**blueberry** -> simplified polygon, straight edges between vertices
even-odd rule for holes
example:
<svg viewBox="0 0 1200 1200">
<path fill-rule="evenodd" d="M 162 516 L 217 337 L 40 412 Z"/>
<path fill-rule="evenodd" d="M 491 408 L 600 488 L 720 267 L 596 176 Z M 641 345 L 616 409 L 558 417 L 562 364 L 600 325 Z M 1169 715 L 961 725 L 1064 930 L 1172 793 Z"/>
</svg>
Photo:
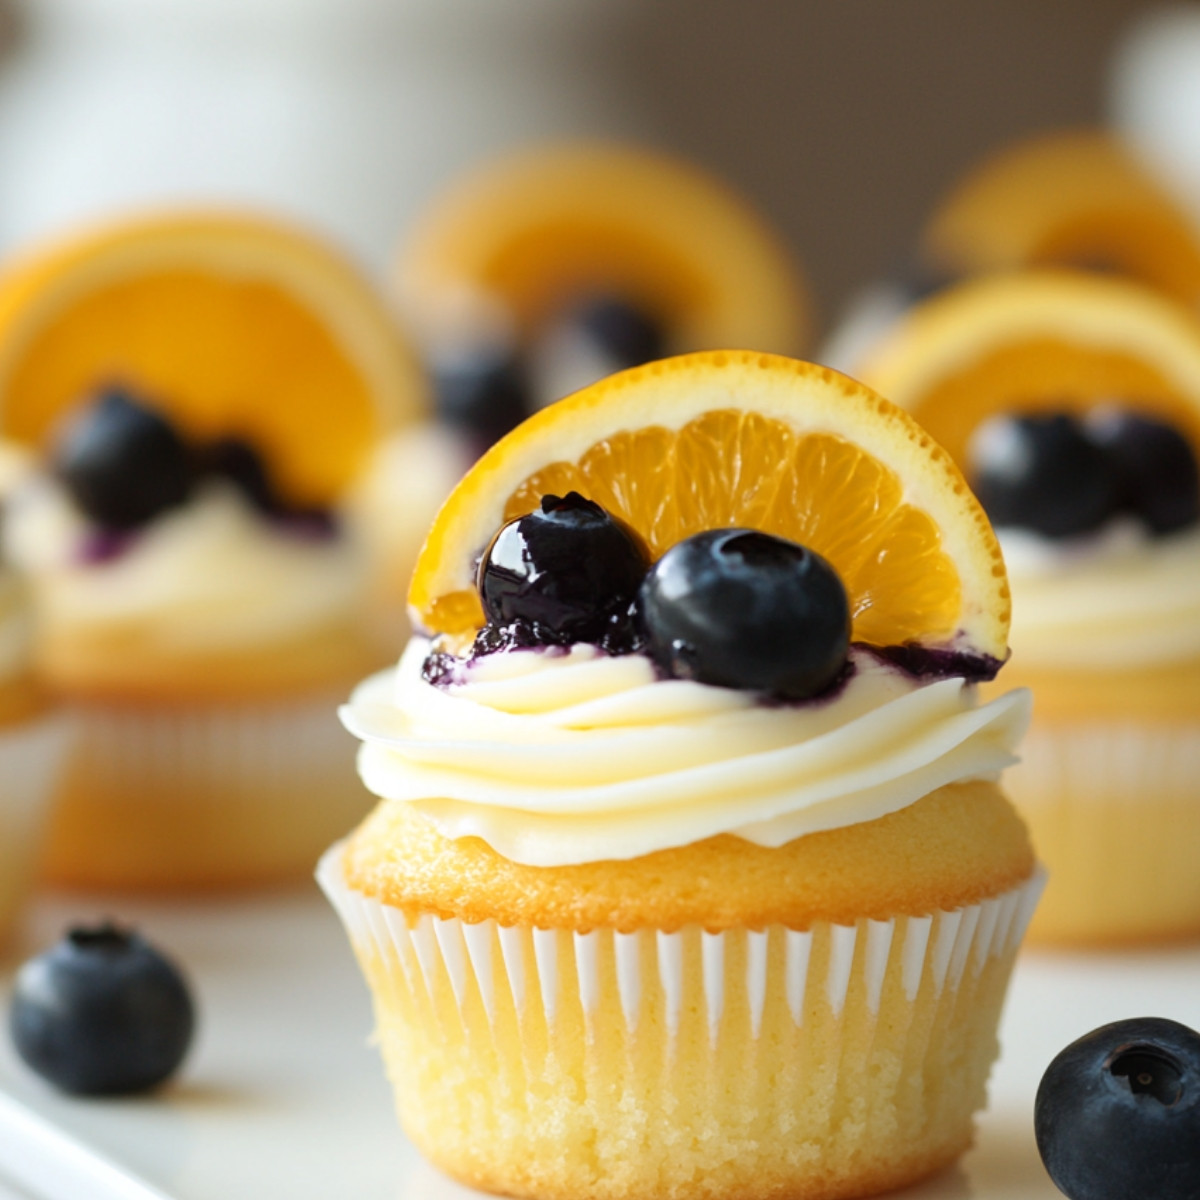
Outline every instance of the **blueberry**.
<svg viewBox="0 0 1200 1200">
<path fill-rule="evenodd" d="M 573 491 L 562 498 L 546 494 L 536 510 L 505 525 L 495 537 L 479 565 L 478 586 L 489 625 L 501 628 L 517 621 L 536 630 L 538 641 L 560 643 L 600 640 L 613 621 L 626 617 L 648 567 L 648 555 L 635 534 L 598 505 Z"/>
<path fill-rule="evenodd" d="M 662 358 L 666 351 L 666 337 L 662 326 L 645 311 L 619 298 L 608 296 L 598 296 L 587 299 L 568 314 L 567 321 L 613 362 L 615 370 L 636 366 Z"/>
<path fill-rule="evenodd" d="M 1116 469 L 1122 507 L 1143 521 L 1154 534 L 1167 534 L 1190 526 L 1200 520 L 1200 475 L 1195 454 L 1188 439 L 1170 424 L 1117 408 L 1100 408 L 1090 415 L 1086 426 L 1089 436 L 1107 452 Z"/>
<path fill-rule="evenodd" d="M 830 686 L 842 673 L 847 659 L 851 621 L 847 592 L 833 567 L 818 554 L 798 544 L 754 530 L 736 528 L 710 531 L 692 536 L 671 548 L 650 571 L 641 590 L 639 607 L 651 655 L 670 675 L 722 686 L 766 692 L 787 699 L 808 699 Z"/>
<path fill-rule="evenodd" d="M 125 391 L 110 388 L 84 408 L 66 428 L 54 451 L 54 468 L 69 493 L 82 512 L 98 525 L 117 530 L 133 529 L 187 500 L 194 485 L 194 472 L 188 447 L 166 418 Z"/>
<path fill-rule="evenodd" d="M 1037 1093 L 1034 1114 L 1035 1133 L 1040 1154 L 1053 1182 L 1071 1200 L 1200 1200 L 1200 1034 L 1174 1021 L 1158 1018 L 1137 1018 L 1102 1026 L 1066 1047 L 1048 1066 Z"/>
<path fill-rule="evenodd" d="M 534 408 L 519 362 L 511 352 L 493 347 L 479 347 L 436 355 L 430 367 L 437 410 L 442 420 L 460 430 L 476 444 L 475 449 L 480 453 L 525 419 Z"/>
<path fill-rule="evenodd" d="M 225 479 L 237 486 L 256 508 L 267 514 L 275 514 L 282 507 L 275 493 L 265 462 L 253 445 L 240 438 L 228 437 L 219 440 L 204 448 L 201 457 L 201 468 L 205 473 Z"/>
<path fill-rule="evenodd" d="M 994 417 L 978 426 L 968 448 L 970 482 L 994 525 L 1026 528 L 1053 539 L 1085 534 L 1101 527 L 1117 510 L 1119 495 L 1116 469 L 1103 449 L 1090 440 L 1080 423 L 1066 412 Z"/>
<path fill-rule="evenodd" d="M 193 1004 L 186 984 L 177 967 L 137 934 L 106 923 L 95 927 L 75 926 L 55 947 L 23 964 L 16 977 L 9 1024 L 17 1051 L 28 1066 L 65 1092 L 90 1095 L 135 1093 L 155 1087 L 177 1070 L 189 1046 L 195 1022 Z"/>
</svg>

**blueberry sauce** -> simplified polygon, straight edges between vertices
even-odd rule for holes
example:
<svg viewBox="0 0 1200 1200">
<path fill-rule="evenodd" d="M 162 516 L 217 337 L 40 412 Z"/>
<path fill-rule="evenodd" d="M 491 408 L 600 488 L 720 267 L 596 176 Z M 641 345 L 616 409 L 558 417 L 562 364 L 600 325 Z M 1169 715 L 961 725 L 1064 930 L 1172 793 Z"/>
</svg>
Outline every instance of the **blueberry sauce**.
<svg viewBox="0 0 1200 1200">
<path fill-rule="evenodd" d="M 1005 662 L 991 656 L 958 651 L 925 647 L 914 643 L 882 647 L 858 645 L 898 668 L 914 678 L 925 679 L 959 677 L 970 683 L 991 682 Z"/>
</svg>

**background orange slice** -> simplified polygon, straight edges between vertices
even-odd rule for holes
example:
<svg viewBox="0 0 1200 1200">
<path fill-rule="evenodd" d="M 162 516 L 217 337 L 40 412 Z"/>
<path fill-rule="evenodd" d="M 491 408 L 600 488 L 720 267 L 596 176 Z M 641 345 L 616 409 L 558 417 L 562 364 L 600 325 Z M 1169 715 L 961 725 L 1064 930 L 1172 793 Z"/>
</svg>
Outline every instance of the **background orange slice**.
<svg viewBox="0 0 1200 1200">
<path fill-rule="evenodd" d="M 1130 282 L 1072 273 L 1032 272 L 977 280 L 943 292 L 903 316 L 857 373 L 916 417 L 961 464 L 965 459 L 967 439 L 981 420 L 1000 411 L 1087 410 L 1106 400 L 1156 413 L 1185 432 L 1200 452 L 1200 321 L 1191 311 L 1150 290 Z"/>
<path fill-rule="evenodd" d="M 657 556 L 676 541 L 704 529 L 747 525 L 799 541 L 830 559 L 850 591 L 855 639 L 878 645 L 920 644 L 1005 658 L 1010 611 L 1006 574 L 991 527 L 952 461 L 919 426 L 883 398 L 836 372 L 796 360 L 747 352 L 707 352 L 668 359 L 610 377 L 536 414 L 490 450 L 463 479 L 440 512 L 418 561 L 409 596 L 415 624 L 432 632 L 467 633 L 484 623 L 474 585 L 475 563 L 503 521 L 532 509 L 543 493 L 577 489 L 635 527 Z"/>
<path fill-rule="evenodd" d="M 64 414 L 99 385 L 123 382 L 161 404 L 193 436 L 243 435 L 264 450 L 283 491 L 298 504 L 323 504 L 340 492 L 359 469 L 381 432 L 425 408 L 423 381 L 382 300 L 358 272 L 317 238 L 259 217 L 228 213 L 168 213 L 95 227 L 41 247 L 0 273 L 0 433 L 33 444 L 46 440 Z"/>
<path fill-rule="evenodd" d="M 1039 135 L 1002 149 L 965 176 L 939 207 L 923 236 L 923 255 L 936 269 L 955 276 L 1031 267 L 1091 268 L 1125 275 L 1163 291 L 1188 304 L 1200 303 L 1200 231 L 1128 148 L 1114 136 L 1100 131 L 1080 130 Z"/>
<path fill-rule="evenodd" d="M 454 310 L 464 295 L 493 296 L 509 308 L 526 336 L 557 309 L 584 294 L 609 293 L 635 303 L 663 322 L 672 349 L 691 350 L 732 344 L 785 353 L 802 351 L 809 335 L 808 297 L 787 249 L 735 193 L 714 178 L 686 164 L 648 151 L 611 144 L 545 146 L 516 153 L 474 170 L 437 197 L 413 227 L 398 257 L 398 282 L 402 303 L 415 324 Z"/>
</svg>

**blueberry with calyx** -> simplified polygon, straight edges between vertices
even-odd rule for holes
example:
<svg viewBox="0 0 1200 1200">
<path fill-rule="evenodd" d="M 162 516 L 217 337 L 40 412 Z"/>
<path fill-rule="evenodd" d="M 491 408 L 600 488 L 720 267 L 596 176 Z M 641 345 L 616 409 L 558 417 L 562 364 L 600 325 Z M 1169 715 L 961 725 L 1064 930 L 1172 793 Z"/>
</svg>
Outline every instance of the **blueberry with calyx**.
<svg viewBox="0 0 1200 1200">
<path fill-rule="evenodd" d="M 537 631 L 538 637 L 550 643 L 597 642 L 628 612 L 646 572 L 649 557 L 636 535 L 597 504 L 573 491 L 562 497 L 546 494 L 536 510 L 503 526 L 484 555 L 478 571 L 478 586 L 487 621 L 496 628 L 516 623 Z"/>
<path fill-rule="evenodd" d="M 611 360 L 618 369 L 637 366 L 660 358 L 666 353 L 666 335 L 661 325 L 642 309 L 619 298 L 610 296 L 595 296 L 580 304 L 567 315 L 567 323 L 595 345 L 597 349 Z"/>
<path fill-rule="evenodd" d="M 980 501 L 995 526 L 1025 528 L 1053 539 L 1075 536 L 1098 530 L 1117 510 L 1119 499 L 1117 472 L 1106 452 L 1089 438 L 1081 424 L 1068 412 L 993 417 L 977 427 L 968 447 L 970 481 Z"/>
<path fill-rule="evenodd" d="M 1200 475 L 1195 454 L 1188 439 L 1172 425 L 1121 408 L 1099 408 L 1089 415 L 1086 430 L 1094 442 L 1105 450 L 1115 466 L 1122 508 L 1142 520 L 1154 534 L 1167 534 L 1187 527 L 1200 521 Z"/>
<path fill-rule="evenodd" d="M 480 453 L 502 437 L 532 413 L 534 407 L 519 362 L 509 350 L 488 346 L 444 352 L 434 356 L 430 369 L 437 411 L 443 421 L 461 430 L 477 444 Z"/>
<path fill-rule="evenodd" d="M 113 530 L 128 530 L 143 525 L 161 513 L 186 502 L 194 487 L 194 470 L 187 444 L 164 416 L 122 389 L 109 389 L 84 408 L 65 429 L 54 450 L 53 461 L 55 472 L 80 510 L 95 523 Z"/>
<path fill-rule="evenodd" d="M 754 530 L 736 528 L 702 532 L 676 544 L 651 569 L 641 590 L 639 606 L 650 655 L 672 676 L 728 687 L 766 692 L 784 699 L 808 699 L 825 690 L 841 676 L 847 660 L 851 621 L 847 593 L 835 569 L 821 556 L 799 544 Z"/>
<path fill-rule="evenodd" d="M 83 1095 L 139 1093 L 159 1085 L 178 1068 L 188 1049 L 196 1020 L 189 990 L 178 968 L 136 933 L 105 923 L 95 927 L 74 927 L 55 947 L 25 963 L 16 976 L 10 1015 L 10 1029 L 18 1054 L 30 1068 L 66 1092 Z"/>
<path fill-rule="evenodd" d="M 1035 1099 L 1034 1126 L 1039 1152 L 1054 1183 L 1071 1200 L 1200 1200 L 1200 1034 L 1176 1022 L 1160 1018 L 1137 1018 L 1102 1026 L 1071 1044 L 1048 1065 Z"/>
</svg>

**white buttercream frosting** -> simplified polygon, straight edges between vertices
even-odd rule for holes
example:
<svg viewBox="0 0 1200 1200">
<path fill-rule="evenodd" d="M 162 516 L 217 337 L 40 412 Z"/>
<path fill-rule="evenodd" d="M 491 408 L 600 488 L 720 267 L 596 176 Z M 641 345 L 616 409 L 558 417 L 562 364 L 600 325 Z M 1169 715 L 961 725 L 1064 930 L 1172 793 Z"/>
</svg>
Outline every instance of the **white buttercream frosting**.
<svg viewBox="0 0 1200 1200">
<path fill-rule="evenodd" d="M 163 653 L 191 654 L 283 643 L 352 616 L 360 604 L 366 570 L 365 555 L 349 537 L 310 537 L 282 531 L 257 514 L 232 485 L 208 484 L 187 504 L 166 512 L 138 532 L 123 552 L 103 562 L 86 562 L 80 548 L 93 531 L 62 490 L 45 478 L 12 498 L 5 539 L 14 561 L 25 569 L 38 592 L 39 618 L 48 639 L 60 631 L 102 637 L 116 634 Z"/>
<path fill-rule="evenodd" d="M 479 836 L 501 854 L 518 862 L 545 866 L 634 857 L 727 832 L 772 848 L 809 833 L 866 821 L 900 810 L 946 783 L 992 777 L 1015 761 L 1014 748 L 1029 721 L 1029 694 L 1019 690 L 980 706 L 975 689 L 960 679 L 917 680 L 864 650 L 854 650 L 854 672 L 830 698 L 799 704 L 766 704 L 752 693 L 678 680 L 662 680 L 644 655 L 611 657 L 592 647 L 501 652 L 456 666 L 452 682 L 432 685 L 421 676 L 430 643 L 415 638 L 396 667 L 364 682 L 341 712 L 343 722 L 362 742 L 358 768 L 368 788 L 382 797 L 412 803 L 447 837 Z"/>
<path fill-rule="evenodd" d="M 1105 670 L 1161 665 L 1200 657 L 1200 529 L 1152 539 L 1129 523 L 1116 524 L 1094 537 L 1074 543 L 1053 542 L 1024 531 L 1005 530 L 999 534 L 1014 595 L 1014 613 L 1010 639 L 1017 662 L 1035 667 Z"/>
</svg>

